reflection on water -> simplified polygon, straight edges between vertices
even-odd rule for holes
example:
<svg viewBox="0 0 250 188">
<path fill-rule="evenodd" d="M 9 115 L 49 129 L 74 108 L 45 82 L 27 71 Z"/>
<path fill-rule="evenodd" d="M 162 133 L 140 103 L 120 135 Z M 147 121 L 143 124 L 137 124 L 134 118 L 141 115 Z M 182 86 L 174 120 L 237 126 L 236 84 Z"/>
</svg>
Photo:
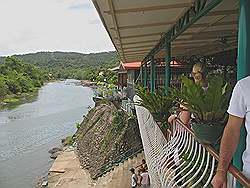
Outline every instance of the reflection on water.
<svg viewBox="0 0 250 188">
<path fill-rule="evenodd" d="M 76 128 L 75 124 L 81 121 L 83 114 L 86 114 L 88 110 L 88 106 L 93 106 L 94 104 L 92 100 L 92 89 L 72 84 L 66 84 L 63 82 L 55 82 L 45 85 L 39 92 L 38 99 L 34 102 L 22 105 L 15 109 L 0 112 L 0 188 L 28 188 L 33 187 L 37 177 L 41 176 L 46 174 L 52 162 L 49 158 L 48 150 L 60 144 L 60 139 L 75 132 Z"/>
</svg>

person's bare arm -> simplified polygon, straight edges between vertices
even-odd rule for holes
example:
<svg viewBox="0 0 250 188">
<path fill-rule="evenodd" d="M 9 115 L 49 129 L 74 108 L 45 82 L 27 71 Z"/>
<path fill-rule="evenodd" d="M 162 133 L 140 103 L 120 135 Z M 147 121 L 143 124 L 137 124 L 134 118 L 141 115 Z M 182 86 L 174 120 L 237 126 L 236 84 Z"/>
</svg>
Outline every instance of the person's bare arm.
<svg viewBox="0 0 250 188">
<path fill-rule="evenodd" d="M 240 135 L 240 129 L 243 122 L 243 118 L 240 118 L 235 116 L 229 115 L 228 123 L 227 124 L 224 131 L 221 143 L 220 152 L 220 156 L 216 174 L 212 181 L 212 184 L 214 188 L 226 188 L 226 183 L 227 179 L 226 177 L 228 168 L 238 144 Z"/>
<path fill-rule="evenodd" d="M 179 117 L 179 118 L 185 125 L 189 126 L 190 120 L 190 112 L 186 110 L 184 110 L 179 113 L 181 113 Z"/>
</svg>

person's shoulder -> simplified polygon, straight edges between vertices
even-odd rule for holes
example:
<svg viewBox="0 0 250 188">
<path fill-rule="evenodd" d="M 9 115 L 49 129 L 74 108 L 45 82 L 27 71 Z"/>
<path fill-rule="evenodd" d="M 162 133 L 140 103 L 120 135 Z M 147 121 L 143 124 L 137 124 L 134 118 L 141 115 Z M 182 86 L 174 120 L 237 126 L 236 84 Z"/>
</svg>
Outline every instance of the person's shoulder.
<svg viewBox="0 0 250 188">
<path fill-rule="evenodd" d="M 248 76 L 244 78 L 240 80 L 239 80 L 237 84 L 242 85 L 240 86 L 245 86 L 246 84 L 249 85 L 250 83 L 250 76 Z"/>
<path fill-rule="evenodd" d="M 247 77 L 246 77 L 238 81 L 235 86 L 235 90 L 246 91 L 247 88 L 250 88 L 249 85 L 250 87 L 250 76 L 249 76 Z"/>
</svg>

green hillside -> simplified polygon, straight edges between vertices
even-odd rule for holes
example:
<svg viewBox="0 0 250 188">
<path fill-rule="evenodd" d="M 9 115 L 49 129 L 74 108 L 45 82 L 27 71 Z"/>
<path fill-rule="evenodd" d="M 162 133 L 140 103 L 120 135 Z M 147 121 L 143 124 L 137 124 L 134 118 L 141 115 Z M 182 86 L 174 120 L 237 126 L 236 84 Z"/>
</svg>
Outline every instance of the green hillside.
<svg viewBox="0 0 250 188">
<path fill-rule="evenodd" d="M 114 66 L 117 60 L 117 56 L 116 52 L 104 52 L 98 53 L 84 54 L 73 52 L 40 52 L 36 53 L 21 55 L 17 55 L 15 56 L 27 63 L 31 63 L 37 65 L 41 67 L 58 68 L 66 67 L 77 68 L 84 68 L 90 66 Z"/>
<path fill-rule="evenodd" d="M 39 53 L 34 53 L 22 55 L 16 55 L 14 56 L 26 63 L 35 65 L 44 69 L 49 72 L 53 73 L 56 78 L 71 78 L 80 79 L 99 80 L 98 75 L 99 72 L 102 71 L 106 72 L 108 68 L 110 68 L 119 65 L 119 58 L 116 52 L 107 52 L 95 53 L 85 54 L 73 52 L 37 52 Z M 5 60 L 1 57 L 0 62 L 2 62 Z"/>
</svg>

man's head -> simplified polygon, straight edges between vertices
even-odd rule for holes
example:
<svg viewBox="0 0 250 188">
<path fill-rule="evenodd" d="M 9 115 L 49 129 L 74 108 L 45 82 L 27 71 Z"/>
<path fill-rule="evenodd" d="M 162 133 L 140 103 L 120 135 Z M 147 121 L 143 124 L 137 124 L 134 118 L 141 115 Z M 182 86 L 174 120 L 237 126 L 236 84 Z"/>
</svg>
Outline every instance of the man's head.
<svg viewBox="0 0 250 188">
<path fill-rule="evenodd" d="M 142 174 L 144 172 L 146 172 L 146 170 L 147 169 L 143 168 L 141 170 Z"/>
<path fill-rule="evenodd" d="M 142 164 L 146 164 L 146 163 L 145 159 L 142 159 Z"/>
<path fill-rule="evenodd" d="M 200 83 L 204 82 L 204 81 L 206 78 L 206 69 L 205 65 L 200 63 L 195 63 L 197 64 L 194 64 L 192 71 L 192 76 L 194 79 L 195 83 Z"/>
<path fill-rule="evenodd" d="M 133 168 L 132 167 L 129 171 L 133 174 L 135 173 L 135 169 Z"/>
</svg>

